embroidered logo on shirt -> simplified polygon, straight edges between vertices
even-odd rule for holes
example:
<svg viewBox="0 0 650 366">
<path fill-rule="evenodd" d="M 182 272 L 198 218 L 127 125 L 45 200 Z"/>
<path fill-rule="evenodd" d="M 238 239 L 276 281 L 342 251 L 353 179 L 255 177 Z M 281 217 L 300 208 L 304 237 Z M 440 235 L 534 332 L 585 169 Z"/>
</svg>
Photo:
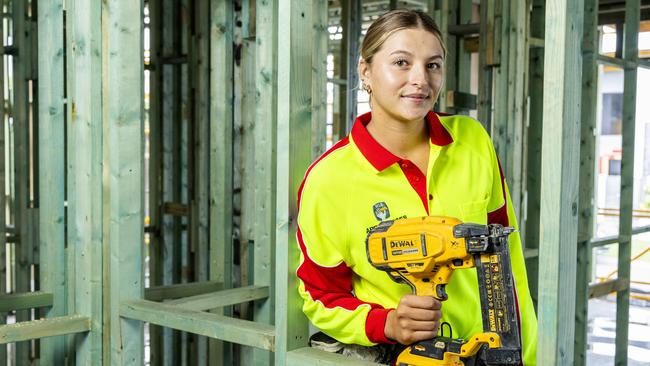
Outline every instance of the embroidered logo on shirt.
<svg viewBox="0 0 650 366">
<path fill-rule="evenodd" d="M 373 205 L 373 211 L 375 216 L 378 221 L 382 221 L 388 219 L 390 216 L 390 212 L 388 207 L 385 202 L 379 202 Z"/>
</svg>

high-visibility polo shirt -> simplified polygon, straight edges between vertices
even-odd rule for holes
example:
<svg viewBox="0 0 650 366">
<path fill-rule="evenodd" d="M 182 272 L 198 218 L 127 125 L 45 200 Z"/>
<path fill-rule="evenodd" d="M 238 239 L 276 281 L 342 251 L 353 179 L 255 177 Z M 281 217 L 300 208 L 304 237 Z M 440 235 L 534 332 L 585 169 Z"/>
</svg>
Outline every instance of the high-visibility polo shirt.
<svg viewBox="0 0 650 366">
<path fill-rule="evenodd" d="M 408 285 L 395 283 L 385 272 L 376 269 L 368 262 L 365 245 L 366 234 L 382 220 L 430 215 L 455 217 L 465 222 L 494 223 L 516 227 L 515 215 L 491 139 L 479 122 L 467 116 L 444 116 L 431 112 L 426 117 L 430 138 L 430 153 L 426 176 L 412 162 L 395 156 L 373 139 L 365 127 L 371 120 L 370 112 L 358 117 L 349 135 L 331 148 L 310 166 L 300 187 L 297 237 L 301 252 L 301 263 L 297 271 L 300 294 L 304 300 L 303 311 L 315 326 L 343 343 L 366 345 L 392 342 L 385 337 L 384 326 L 388 312 L 397 307 L 401 297 L 412 292 Z M 476 269 L 456 270 L 446 288 L 449 297 L 442 305 L 442 321 L 450 323 L 454 337 L 466 338 L 483 330 Z M 510 234 L 509 241 L 520 323 L 524 365 L 535 365 L 537 322 L 528 286 L 524 260 L 519 233 Z"/>
</svg>

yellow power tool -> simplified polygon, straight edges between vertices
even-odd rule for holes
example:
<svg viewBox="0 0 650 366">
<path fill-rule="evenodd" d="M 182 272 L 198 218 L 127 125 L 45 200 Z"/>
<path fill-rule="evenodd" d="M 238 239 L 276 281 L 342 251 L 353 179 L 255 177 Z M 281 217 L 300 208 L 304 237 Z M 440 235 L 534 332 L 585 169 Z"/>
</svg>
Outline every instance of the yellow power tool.
<svg viewBox="0 0 650 366">
<path fill-rule="evenodd" d="M 397 358 L 396 366 L 418 366 L 441 365 L 449 366 L 486 365 L 520 365 L 520 351 L 519 326 L 516 313 L 512 274 L 507 240 L 509 235 L 514 229 L 496 224 L 486 225 L 463 223 L 456 218 L 427 216 L 416 218 L 384 221 L 369 232 L 366 242 L 367 255 L 371 264 L 376 268 L 387 272 L 394 281 L 410 285 L 414 294 L 421 296 L 432 296 L 442 301 L 448 298 L 445 288 L 455 270 L 461 269 L 476 268 L 480 295 L 484 332 L 473 335 L 468 340 L 441 336 L 414 344 L 404 350 Z"/>
</svg>

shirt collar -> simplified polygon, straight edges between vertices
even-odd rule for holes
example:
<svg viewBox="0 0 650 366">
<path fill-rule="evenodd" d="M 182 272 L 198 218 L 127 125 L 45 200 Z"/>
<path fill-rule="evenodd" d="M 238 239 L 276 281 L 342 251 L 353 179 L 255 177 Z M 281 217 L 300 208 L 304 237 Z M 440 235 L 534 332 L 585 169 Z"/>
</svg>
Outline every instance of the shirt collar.
<svg viewBox="0 0 650 366">
<path fill-rule="evenodd" d="M 367 160 L 380 172 L 393 164 L 402 160 L 390 152 L 378 143 L 369 133 L 366 128 L 367 124 L 371 121 L 371 112 L 358 116 L 355 122 L 350 133 L 354 142 Z M 453 142 L 453 138 L 441 123 L 436 113 L 430 111 L 425 118 L 430 136 L 430 142 L 438 146 L 445 146 Z"/>
</svg>

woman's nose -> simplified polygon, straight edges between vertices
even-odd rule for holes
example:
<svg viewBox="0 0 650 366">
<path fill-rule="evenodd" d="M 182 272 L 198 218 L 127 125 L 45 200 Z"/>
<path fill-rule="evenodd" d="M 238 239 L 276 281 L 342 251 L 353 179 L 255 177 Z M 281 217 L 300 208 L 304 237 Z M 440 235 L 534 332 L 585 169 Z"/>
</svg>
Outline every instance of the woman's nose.
<svg viewBox="0 0 650 366">
<path fill-rule="evenodd" d="M 411 68 L 409 78 L 410 78 L 410 82 L 415 85 L 421 85 L 419 86 L 426 84 L 427 80 L 426 66 L 424 65 L 415 65 Z"/>
</svg>

